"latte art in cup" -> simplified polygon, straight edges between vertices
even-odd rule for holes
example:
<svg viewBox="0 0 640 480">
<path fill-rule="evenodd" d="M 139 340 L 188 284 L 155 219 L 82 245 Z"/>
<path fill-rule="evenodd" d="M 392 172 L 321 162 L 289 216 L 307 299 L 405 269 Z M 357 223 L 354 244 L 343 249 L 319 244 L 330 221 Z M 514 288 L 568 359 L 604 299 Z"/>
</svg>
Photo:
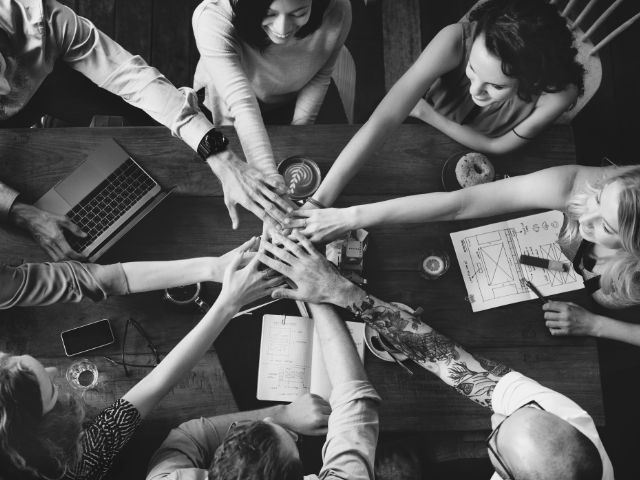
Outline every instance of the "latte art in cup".
<svg viewBox="0 0 640 480">
<path fill-rule="evenodd" d="M 286 186 L 291 189 L 290 199 L 298 200 L 302 200 L 307 198 L 314 194 L 318 188 L 321 182 L 321 175 L 320 170 L 317 164 L 308 158 L 300 156 L 291 156 L 282 161 L 278 166 L 278 172 L 283 176 Z"/>
</svg>

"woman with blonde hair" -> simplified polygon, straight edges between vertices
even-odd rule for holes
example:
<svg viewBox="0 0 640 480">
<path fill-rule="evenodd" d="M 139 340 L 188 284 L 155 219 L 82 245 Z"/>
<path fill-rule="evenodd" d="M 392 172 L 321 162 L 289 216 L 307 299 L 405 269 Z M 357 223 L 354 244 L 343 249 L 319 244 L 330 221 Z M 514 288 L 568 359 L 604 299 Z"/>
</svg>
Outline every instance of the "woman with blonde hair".
<svg viewBox="0 0 640 480">
<path fill-rule="evenodd" d="M 205 316 L 151 372 L 120 399 L 103 411 L 84 430 L 82 424 L 84 413 L 81 404 L 72 396 L 63 398 L 53 380 L 57 373 L 55 368 L 46 368 L 36 359 L 28 355 L 16 356 L 0 352 L 0 477 L 9 479 L 28 478 L 99 480 L 107 473 L 115 456 L 129 440 L 140 423 L 172 388 L 186 376 L 199 361 L 228 322 L 243 305 L 269 294 L 284 280 L 281 276 L 269 278 L 258 269 L 257 255 L 245 268 L 238 270 L 247 249 L 237 250 L 225 271 L 222 290 L 216 302 Z"/>
<path fill-rule="evenodd" d="M 584 278 L 587 291 L 595 301 L 607 308 L 616 309 L 640 304 L 640 165 L 635 166 L 598 168 L 579 166 L 562 166 L 448 193 L 437 192 L 395 199 L 383 202 L 340 209 L 313 209 L 294 212 L 291 227 L 301 229 L 302 233 L 314 242 L 331 241 L 352 230 L 392 224 L 470 219 L 534 209 L 550 209 L 563 211 L 567 216 L 559 242 L 564 252 Z M 629 324 L 594 314 L 573 303 L 551 301 L 543 306 L 547 326 L 553 335 L 589 335 L 619 340 L 640 346 L 640 325 Z"/>
</svg>

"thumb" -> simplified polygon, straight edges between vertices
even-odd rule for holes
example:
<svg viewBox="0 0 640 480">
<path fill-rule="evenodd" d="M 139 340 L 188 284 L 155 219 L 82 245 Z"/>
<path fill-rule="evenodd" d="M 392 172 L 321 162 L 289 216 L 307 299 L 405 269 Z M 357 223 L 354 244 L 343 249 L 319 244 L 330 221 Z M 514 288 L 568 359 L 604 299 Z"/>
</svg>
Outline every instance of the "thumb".
<svg viewBox="0 0 640 480">
<path fill-rule="evenodd" d="M 63 226 L 72 233 L 77 236 L 84 238 L 88 236 L 85 232 L 82 231 L 79 227 L 69 220 L 65 218 L 66 219 L 62 222 L 62 226 Z"/>
<path fill-rule="evenodd" d="M 244 255 L 244 251 L 238 251 L 227 267 L 227 271 L 231 273 L 237 271 L 238 268 L 241 263 L 242 260 Z"/>
<path fill-rule="evenodd" d="M 305 300 L 299 291 L 286 288 L 280 288 L 272 291 L 272 298 L 277 299 L 288 299 L 304 301 Z"/>
<path fill-rule="evenodd" d="M 234 230 L 238 228 L 239 223 L 239 219 L 237 211 L 237 204 L 231 201 L 227 203 L 227 206 L 231 220 L 232 220 L 232 227 Z"/>
</svg>

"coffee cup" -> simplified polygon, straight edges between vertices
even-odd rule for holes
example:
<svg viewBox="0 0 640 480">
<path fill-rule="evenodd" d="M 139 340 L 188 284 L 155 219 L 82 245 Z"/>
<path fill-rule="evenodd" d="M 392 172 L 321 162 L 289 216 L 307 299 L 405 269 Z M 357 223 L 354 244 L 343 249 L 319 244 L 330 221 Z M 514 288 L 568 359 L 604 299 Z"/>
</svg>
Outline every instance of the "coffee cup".
<svg viewBox="0 0 640 480">
<path fill-rule="evenodd" d="M 286 158 L 278 165 L 278 171 L 284 179 L 286 186 L 293 192 L 289 195 L 292 200 L 303 200 L 312 196 L 320 186 L 322 178 L 320 170 L 317 164 L 312 160 L 306 157 L 294 155 Z"/>
<path fill-rule="evenodd" d="M 196 283 L 196 284 L 181 286 L 165 289 L 163 296 L 163 302 L 170 307 L 179 311 L 193 311 L 198 310 L 206 314 L 210 309 L 209 305 L 200 298 L 201 288 L 201 283 Z"/>
</svg>

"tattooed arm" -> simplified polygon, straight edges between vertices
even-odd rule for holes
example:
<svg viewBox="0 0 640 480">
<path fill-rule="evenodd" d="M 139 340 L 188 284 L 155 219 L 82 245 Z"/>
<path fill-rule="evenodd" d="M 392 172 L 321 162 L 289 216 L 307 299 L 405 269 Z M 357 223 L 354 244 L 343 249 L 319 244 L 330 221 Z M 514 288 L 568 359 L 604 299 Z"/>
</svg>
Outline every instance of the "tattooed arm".
<svg viewBox="0 0 640 480">
<path fill-rule="evenodd" d="M 304 236 L 296 230 L 291 236 L 297 243 L 276 233 L 274 237 L 284 248 L 263 242 L 262 248 L 272 253 L 275 260 L 261 253 L 259 260 L 275 270 L 292 279 L 298 286 L 298 290 L 278 289 L 273 294 L 273 298 L 289 298 L 316 303 L 330 303 L 347 309 L 360 317 L 368 324 L 389 339 L 395 347 L 421 366 L 436 375 L 463 395 L 490 409 L 493 391 L 500 378 L 511 371 L 508 367 L 470 353 L 450 339 L 432 329 L 418 318 L 372 296 L 342 277 L 329 261 L 320 255 Z"/>
</svg>

